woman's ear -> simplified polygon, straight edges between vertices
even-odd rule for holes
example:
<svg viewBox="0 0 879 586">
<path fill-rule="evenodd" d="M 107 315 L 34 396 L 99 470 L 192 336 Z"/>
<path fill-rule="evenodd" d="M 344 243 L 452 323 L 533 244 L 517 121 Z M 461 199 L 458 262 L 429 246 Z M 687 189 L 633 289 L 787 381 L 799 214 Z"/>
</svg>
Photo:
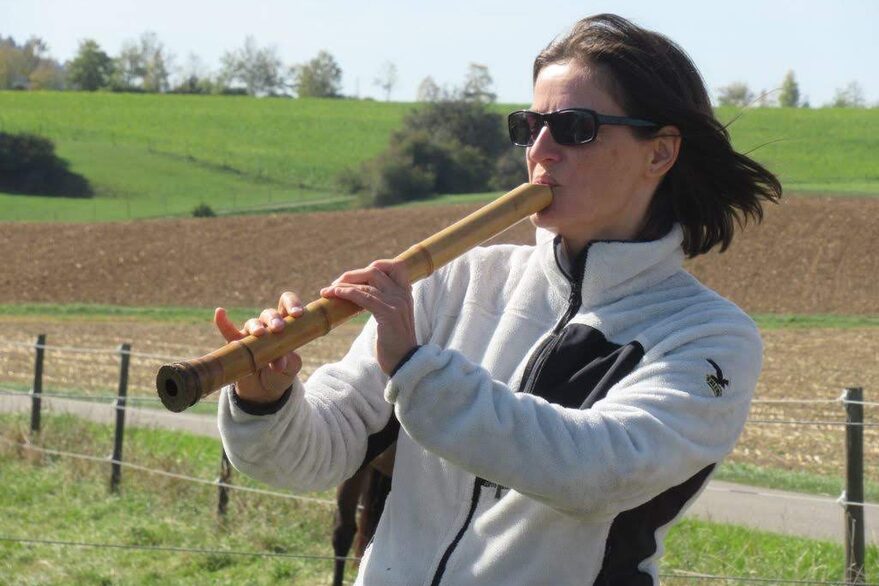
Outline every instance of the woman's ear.
<svg viewBox="0 0 879 586">
<path fill-rule="evenodd" d="M 651 149 L 650 153 L 651 157 L 648 167 L 648 173 L 652 176 L 661 178 L 669 171 L 676 161 L 680 150 L 681 137 L 679 129 L 674 126 L 663 126 L 651 140 Z"/>
</svg>

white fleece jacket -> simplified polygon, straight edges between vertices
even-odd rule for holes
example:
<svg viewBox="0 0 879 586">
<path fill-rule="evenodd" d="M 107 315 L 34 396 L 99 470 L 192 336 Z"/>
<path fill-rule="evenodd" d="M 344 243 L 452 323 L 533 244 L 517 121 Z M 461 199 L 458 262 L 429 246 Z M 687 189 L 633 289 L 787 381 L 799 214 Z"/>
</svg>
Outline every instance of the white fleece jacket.
<svg viewBox="0 0 879 586">
<path fill-rule="evenodd" d="M 651 525 L 652 542 L 644 557 L 632 561 L 644 582 L 658 584 L 657 565 L 665 532 L 703 487 L 712 469 L 732 448 L 742 429 L 762 362 L 762 347 L 755 325 L 744 313 L 682 271 L 681 230 L 677 226 L 665 238 L 648 243 L 595 242 L 588 247 L 579 308 L 566 327 L 587 326 L 599 331 L 609 343 L 644 348 L 639 362 L 589 408 L 567 408 L 519 390 L 529 357 L 539 348 L 569 308 L 572 284 L 557 262 L 552 241 L 540 233 L 537 246 L 497 246 L 475 249 L 415 286 L 417 336 L 422 346 L 389 381 L 374 361 L 375 322 L 371 319 L 341 362 L 319 368 L 304 385 L 296 383 L 289 401 L 275 414 L 256 416 L 242 412 L 226 389 L 220 402 L 219 425 L 226 451 L 235 468 L 264 481 L 303 492 L 334 487 L 361 466 L 369 435 L 381 431 L 394 411 L 401 425 L 391 492 L 374 539 L 361 564 L 357 584 L 403 585 L 424 584 L 551 584 L 634 583 L 631 578 L 612 578 L 608 568 L 626 554 L 626 532 L 626 512 L 656 501 L 689 479 L 697 478 L 668 517 Z M 476 478 L 498 489 L 482 490 Z"/>
</svg>

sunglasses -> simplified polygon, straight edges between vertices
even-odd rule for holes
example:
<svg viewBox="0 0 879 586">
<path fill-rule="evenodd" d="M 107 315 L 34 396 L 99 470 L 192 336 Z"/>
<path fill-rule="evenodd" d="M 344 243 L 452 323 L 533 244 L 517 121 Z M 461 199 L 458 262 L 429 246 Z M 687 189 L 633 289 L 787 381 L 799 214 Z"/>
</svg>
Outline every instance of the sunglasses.
<svg viewBox="0 0 879 586">
<path fill-rule="evenodd" d="M 585 144 L 594 140 L 597 135 L 598 129 L 602 124 L 641 127 L 657 127 L 658 124 L 644 120 L 626 117 L 599 114 L 592 110 L 579 108 L 570 108 L 544 114 L 526 110 L 515 111 L 508 116 L 509 137 L 515 146 L 531 147 L 543 126 L 548 126 L 551 134 L 557 144 L 567 146 Z"/>
</svg>

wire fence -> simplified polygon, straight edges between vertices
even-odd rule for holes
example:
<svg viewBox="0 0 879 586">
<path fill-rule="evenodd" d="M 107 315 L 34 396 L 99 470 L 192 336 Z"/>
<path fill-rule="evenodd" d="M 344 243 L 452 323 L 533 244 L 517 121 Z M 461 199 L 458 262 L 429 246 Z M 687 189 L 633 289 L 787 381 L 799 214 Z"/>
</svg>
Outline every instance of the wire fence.
<svg viewBox="0 0 879 586">
<path fill-rule="evenodd" d="M 120 544 L 25 538 L 9 536 L 0 536 L 0 542 L 16 543 L 26 545 L 58 546 L 83 548 L 114 549 L 155 552 L 190 553 L 212 555 L 223 555 L 268 558 L 282 558 L 321 561 L 359 561 L 359 558 L 350 557 L 298 554 L 283 552 L 248 551 L 225 549 L 220 550 L 203 548 L 149 545 L 145 544 Z M 819 586 L 851 586 L 852 582 L 808 579 L 765 578 L 755 577 L 703 574 L 684 571 L 665 571 L 658 574 L 661 578 L 693 580 L 703 582 L 731 582 L 761 584 L 805 584 Z M 879 583 L 860 581 L 857 586 L 879 586 Z"/>
<path fill-rule="evenodd" d="M 97 462 L 185 482 L 208 485 L 221 489 L 334 507 L 335 501 L 233 484 L 217 479 L 207 479 L 142 465 L 109 456 L 99 456 L 43 447 L 24 441 L 14 441 L 0 436 L 0 441 L 9 447 L 64 458 Z M 151 416 L 167 417 L 177 421 L 185 419 L 203 422 L 205 417 L 172 413 L 158 407 L 160 399 L 154 396 L 133 396 L 120 398 L 120 394 L 80 392 L 53 392 L 19 383 L 20 388 L 0 387 L 0 395 L 35 400 L 62 400 L 96 404 L 123 414 L 127 411 L 149 412 Z M 217 555 L 294 558 L 308 560 L 353 560 L 357 558 L 274 552 L 245 551 L 153 545 L 95 543 L 10 536 L 0 536 L 0 541 L 19 543 L 23 545 L 121 549 L 138 549 L 148 551 L 184 552 Z M 190 355 L 200 355 L 199 351 L 174 355 L 151 352 L 137 352 L 125 347 L 110 349 L 5 341 L 0 344 L 0 349 L 51 352 L 60 356 L 67 354 L 90 356 L 101 355 L 126 362 L 132 358 L 147 361 L 179 361 Z M 751 417 L 747 421 L 748 426 L 794 426 L 857 429 L 879 429 L 879 423 L 836 420 L 827 418 L 840 415 L 835 410 L 812 419 Z M 706 491 L 735 492 L 766 498 L 803 501 L 879 510 L 879 503 L 847 500 L 845 492 L 838 498 L 726 488 L 709 485 Z M 788 584 L 853 584 L 853 581 L 824 581 L 711 575 L 674 570 L 660 574 L 663 578 L 705 581 Z M 837 397 L 806 399 L 755 399 L 752 403 L 757 406 L 809 407 L 858 405 L 863 408 L 879 408 L 879 402 L 848 399 L 844 394 Z M 100 364 L 102 371 L 112 370 L 119 365 Z M 151 394 L 155 390 L 144 384 L 143 389 Z M 855 583 L 865 586 L 871 586 L 862 580 Z"/>
<path fill-rule="evenodd" d="M 70 399 L 94 402 L 112 402 L 117 400 L 118 396 L 109 394 L 68 393 L 46 392 L 35 393 L 31 391 L 0 387 L 0 395 Z M 789 420 L 759 419 L 749 418 L 746 422 L 750 424 L 773 425 L 831 425 L 875 428 L 879 427 L 879 423 L 872 423 L 866 422 L 862 423 L 830 420 Z M 803 405 L 822 403 L 863 405 L 872 407 L 879 406 L 879 403 L 872 402 L 837 400 L 830 400 L 814 401 L 806 400 L 802 401 L 790 400 L 783 401 L 786 404 Z M 156 404 L 161 404 L 161 400 L 157 397 L 128 396 L 127 401 Z M 764 403 L 771 404 L 783 402 L 781 401 L 763 401 L 753 400 L 753 404 Z M 118 408 L 125 409 L 130 407 L 123 406 Z M 173 414 L 177 418 L 180 414 Z"/>
<path fill-rule="evenodd" d="M 359 561 L 360 558 L 335 556 L 296 554 L 283 552 L 245 551 L 226 549 L 213 549 L 186 547 L 149 545 L 143 544 L 125 544 L 95 543 L 59 540 L 38 539 L 7 536 L 0 536 L 0 541 L 34 545 L 49 545 L 75 547 L 110 549 L 117 549 L 166 552 L 191 553 L 214 555 L 227 555 L 272 558 L 288 558 L 310 560 L 333 561 L 341 560 L 348 561 Z"/>
</svg>

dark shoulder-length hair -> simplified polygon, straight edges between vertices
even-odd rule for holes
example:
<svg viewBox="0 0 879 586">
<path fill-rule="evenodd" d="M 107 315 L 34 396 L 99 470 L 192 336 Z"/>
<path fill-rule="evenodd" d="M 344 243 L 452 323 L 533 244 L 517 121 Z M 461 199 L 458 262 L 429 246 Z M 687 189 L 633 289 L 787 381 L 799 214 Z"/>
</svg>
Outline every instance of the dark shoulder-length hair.
<svg viewBox="0 0 879 586">
<path fill-rule="evenodd" d="M 678 45 L 663 35 L 642 28 L 619 16 L 602 14 L 580 20 L 568 34 L 555 40 L 538 55 L 534 63 L 534 81 L 545 66 L 556 63 L 575 62 L 597 66 L 604 87 L 629 116 L 653 121 L 661 127 L 670 125 L 678 128 L 682 137 L 678 159 L 660 183 L 650 205 L 639 239 L 654 239 L 666 234 L 676 221 L 682 225 L 684 234 L 683 249 L 690 258 L 705 253 L 719 243 L 721 252 L 729 246 L 736 224 L 743 225 L 749 218 L 759 223 L 763 216 L 763 200 L 776 202 L 783 192 L 779 180 L 768 170 L 750 158 L 733 150 L 727 130 L 715 117 L 701 76 L 688 56 Z M 658 131 L 654 128 L 632 129 L 648 139 Z"/>
</svg>

